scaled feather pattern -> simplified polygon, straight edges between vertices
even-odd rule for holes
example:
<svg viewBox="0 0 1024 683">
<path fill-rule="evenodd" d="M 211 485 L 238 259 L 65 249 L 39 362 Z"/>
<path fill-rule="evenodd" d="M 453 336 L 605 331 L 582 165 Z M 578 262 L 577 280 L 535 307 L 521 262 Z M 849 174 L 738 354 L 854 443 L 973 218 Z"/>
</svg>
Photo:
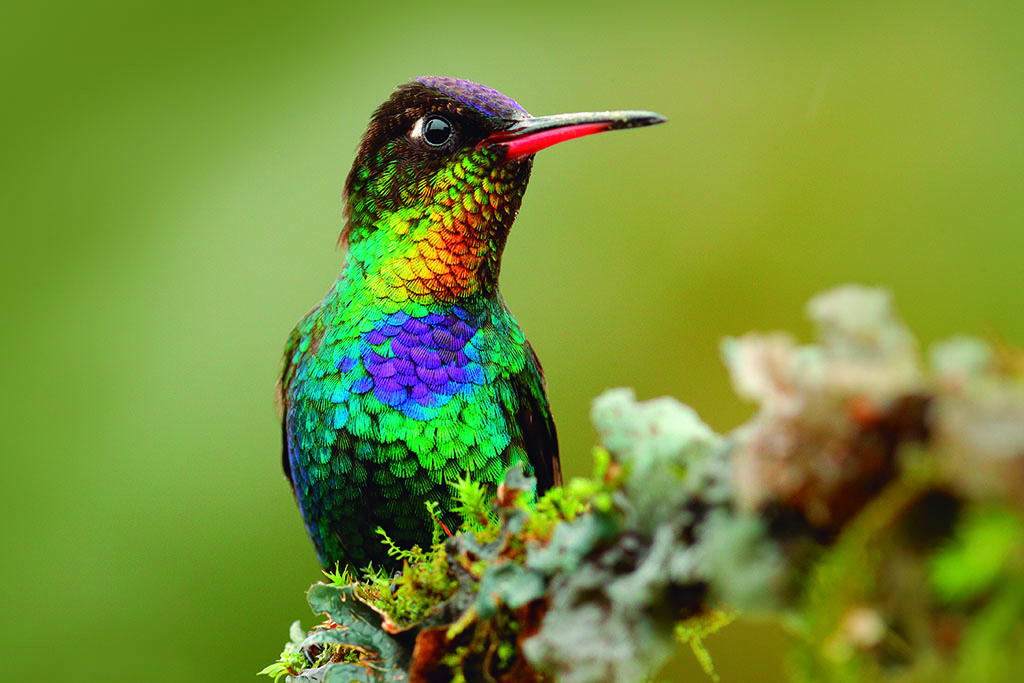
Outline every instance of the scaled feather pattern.
<svg viewBox="0 0 1024 683">
<path fill-rule="evenodd" d="M 286 349 L 280 390 L 284 410 L 284 463 L 321 564 L 393 565 L 375 530 L 380 525 L 400 547 L 429 544 L 433 522 L 425 509 L 428 501 L 438 501 L 444 521 L 453 525 L 451 482 L 465 475 L 495 488 L 511 465 L 520 463 L 547 488 L 559 480 L 556 439 L 539 362 L 497 290 L 501 253 L 527 184 L 532 160 L 505 164 L 500 150 L 467 144 L 442 157 L 415 157 L 406 133 L 412 120 L 436 111 L 485 133 L 491 117 L 529 116 L 516 103 L 494 90 L 464 81 L 432 77 L 402 87 L 379 109 L 362 143 L 347 188 L 346 264 L 341 275 L 324 299 L 294 328 Z"/>
</svg>

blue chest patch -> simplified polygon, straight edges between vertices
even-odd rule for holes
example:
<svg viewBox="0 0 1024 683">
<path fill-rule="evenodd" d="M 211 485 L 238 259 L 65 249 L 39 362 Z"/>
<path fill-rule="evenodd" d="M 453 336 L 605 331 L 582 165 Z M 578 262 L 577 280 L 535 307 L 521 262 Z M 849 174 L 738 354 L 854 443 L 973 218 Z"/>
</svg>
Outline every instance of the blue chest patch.
<svg viewBox="0 0 1024 683">
<path fill-rule="evenodd" d="M 417 420 L 429 420 L 455 396 L 462 395 L 468 398 L 478 386 L 483 386 L 487 380 L 480 358 L 482 335 L 480 329 L 467 312 L 457 306 L 449 313 L 431 313 L 421 317 L 412 317 L 402 311 L 388 316 L 360 338 L 358 350 L 366 375 L 354 381 L 349 390 L 354 394 L 371 393 L 380 403 L 397 409 L 410 418 Z M 342 360 L 338 368 L 344 373 L 359 365 L 354 358 L 348 357 Z"/>
</svg>

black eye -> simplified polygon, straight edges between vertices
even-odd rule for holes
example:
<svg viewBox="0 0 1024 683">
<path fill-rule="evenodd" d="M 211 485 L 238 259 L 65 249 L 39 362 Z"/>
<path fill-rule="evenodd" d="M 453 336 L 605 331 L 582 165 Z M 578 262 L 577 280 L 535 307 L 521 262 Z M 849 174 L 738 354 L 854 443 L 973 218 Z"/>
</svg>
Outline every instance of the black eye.
<svg viewBox="0 0 1024 683">
<path fill-rule="evenodd" d="M 440 146 L 446 143 L 451 137 L 453 132 L 451 124 L 444 118 L 439 116 L 431 116 L 424 121 L 422 128 L 422 138 L 429 144 L 433 146 Z"/>
</svg>

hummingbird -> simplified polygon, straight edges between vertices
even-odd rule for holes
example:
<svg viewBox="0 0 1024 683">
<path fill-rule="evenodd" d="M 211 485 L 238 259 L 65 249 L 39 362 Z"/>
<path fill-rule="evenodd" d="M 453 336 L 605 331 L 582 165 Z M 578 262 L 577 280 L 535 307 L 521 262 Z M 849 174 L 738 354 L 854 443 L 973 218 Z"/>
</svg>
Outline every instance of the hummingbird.
<svg viewBox="0 0 1024 683">
<path fill-rule="evenodd" d="M 446 530 L 458 526 L 452 483 L 467 476 L 495 491 L 509 468 L 518 464 L 536 480 L 536 495 L 562 483 L 557 438 L 540 361 L 498 290 L 502 253 L 525 192 L 536 152 L 560 142 L 600 132 L 653 125 L 666 119 L 647 111 L 609 111 L 533 117 L 514 100 L 486 86 L 463 79 L 427 75 L 400 86 L 376 110 L 360 143 L 344 188 L 345 224 L 338 244 L 347 250 L 342 271 L 323 299 L 295 326 L 286 344 L 277 391 L 282 411 L 283 466 L 321 565 L 397 568 L 376 530 L 381 527 L 398 547 L 429 546 L 435 524 L 426 506 L 432 500 Z"/>
</svg>

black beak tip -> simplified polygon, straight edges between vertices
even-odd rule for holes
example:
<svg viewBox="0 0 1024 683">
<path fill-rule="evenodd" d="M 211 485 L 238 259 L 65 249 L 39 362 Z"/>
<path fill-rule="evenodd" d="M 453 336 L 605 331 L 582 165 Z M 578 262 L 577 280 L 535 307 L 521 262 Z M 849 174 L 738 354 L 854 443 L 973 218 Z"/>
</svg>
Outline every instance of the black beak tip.
<svg viewBox="0 0 1024 683">
<path fill-rule="evenodd" d="M 654 112 L 648 111 L 638 111 L 634 112 L 629 112 L 629 115 L 624 117 L 619 124 L 614 126 L 614 128 L 630 128 L 643 127 L 665 123 L 669 120 L 664 116 Z"/>
</svg>

